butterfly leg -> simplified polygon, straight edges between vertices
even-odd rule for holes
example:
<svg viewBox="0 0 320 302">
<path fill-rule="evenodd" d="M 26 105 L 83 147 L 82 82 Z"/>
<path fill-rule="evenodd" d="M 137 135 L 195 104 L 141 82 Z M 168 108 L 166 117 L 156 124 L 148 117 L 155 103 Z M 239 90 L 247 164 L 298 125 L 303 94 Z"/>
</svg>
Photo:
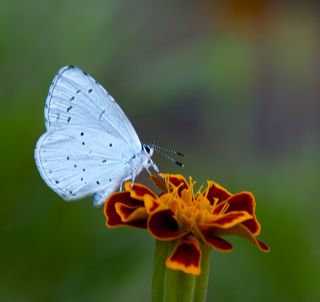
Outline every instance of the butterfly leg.
<svg viewBox="0 0 320 302">
<path fill-rule="evenodd" d="M 122 192 L 123 183 L 125 183 L 127 181 L 131 180 L 131 189 L 133 188 L 135 179 L 137 174 L 136 171 L 133 171 L 130 176 L 126 177 L 121 183 L 120 188 Z"/>
<path fill-rule="evenodd" d="M 137 174 L 133 174 L 131 184 L 131 190 L 133 188 L 136 175 Z"/>
<path fill-rule="evenodd" d="M 151 166 L 155 171 L 155 172 L 159 173 L 160 172 L 158 168 L 155 163 L 151 160 L 150 161 L 148 164 L 149 165 L 145 167 L 147 171 L 149 174 L 150 175 L 152 174 L 149 169 Z"/>
<path fill-rule="evenodd" d="M 149 173 L 150 174 L 151 174 L 149 170 L 148 169 L 151 165 L 152 167 L 155 171 L 155 172 L 159 173 L 160 172 L 159 169 L 155 163 L 150 159 L 149 163 L 148 164 L 147 168 L 146 168 Z"/>
</svg>

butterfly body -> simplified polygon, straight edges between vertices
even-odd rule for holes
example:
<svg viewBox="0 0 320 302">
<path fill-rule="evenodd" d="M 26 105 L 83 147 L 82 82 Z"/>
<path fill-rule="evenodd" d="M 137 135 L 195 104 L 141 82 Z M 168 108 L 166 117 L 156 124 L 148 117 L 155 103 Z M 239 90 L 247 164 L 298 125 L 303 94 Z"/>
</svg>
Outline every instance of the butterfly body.
<svg viewBox="0 0 320 302">
<path fill-rule="evenodd" d="M 134 129 L 124 113 L 108 92 L 90 76 L 75 66 L 66 66 L 59 70 L 50 87 L 45 107 L 45 125 L 47 131 L 38 140 L 35 150 L 35 161 L 41 176 L 47 184 L 51 188 L 67 201 L 81 198 L 88 195 L 94 195 L 94 204 L 99 205 L 126 180 L 133 180 L 144 168 L 148 169 L 151 165 L 157 170 L 156 166 L 151 159 L 153 153 L 153 149 L 141 143 Z"/>
</svg>

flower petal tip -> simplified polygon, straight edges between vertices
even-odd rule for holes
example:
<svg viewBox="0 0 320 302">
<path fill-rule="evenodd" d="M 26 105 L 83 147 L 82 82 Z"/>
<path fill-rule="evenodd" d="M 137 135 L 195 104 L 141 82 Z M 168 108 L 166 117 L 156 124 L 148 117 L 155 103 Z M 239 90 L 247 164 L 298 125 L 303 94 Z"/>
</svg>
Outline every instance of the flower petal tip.
<svg viewBox="0 0 320 302">
<path fill-rule="evenodd" d="M 263 252 L 268 253 L 270 252 L 270 249 L 267 244 L 266 244 L 262 241 L 261 240 L 257 240 L 257 244 L 258 246 Z"/>
<path fill-rule="evenodd" d="M 201 271 L 201 251 L 199 242 L 196 238 L 192 236 L 188 236 L 179 240 L 170 256 L 166 261 L 166 266 L 171 269 L 179 270 L 187 274 L 190 274 L 196 276 L 200 275 Z"/>
</svg>

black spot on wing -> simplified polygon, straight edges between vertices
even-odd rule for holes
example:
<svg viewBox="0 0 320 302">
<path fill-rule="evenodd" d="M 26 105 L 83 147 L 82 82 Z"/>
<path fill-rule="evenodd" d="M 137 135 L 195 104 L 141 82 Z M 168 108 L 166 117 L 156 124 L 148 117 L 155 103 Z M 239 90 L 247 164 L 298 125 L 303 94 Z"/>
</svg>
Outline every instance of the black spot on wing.
<svg viewBox="0 0 320 302">
<path fill-rule="evenodd" d="M 80 135 L 83 136 L 84 134 L 84 132 L 81 132 Z"/>
<path fill-rule="evenodd" d="M 98 185 L 101 183 L 97 180 L 96 183 Z"/>
<path fill-rule="evenodd" d="M 77 94 L 79 94 L 81 90 L 77 90 L 76 93 Z"/>
<path fill-rule="evenodd" d="M 90 89 L 89 88 L 88 93 L 90 93 L 94 90 Z"/>
<path fill-rule="evenodd" d="M 104 110 L 100 113 L 99 117 L 99 121 L 102 117 L 102 116 L 105 112 L 105 110 Z"/>
<path fill-rule="evenodd" d="M 73 96 L 68 100 L 72 101 L 76 98 Z"/>
<path fill-rule="evenodd" d="M 67 108 L 67 112 L 69 112 L 72 108 L 72 106 L 70 106 Z"/>
<path fill-rule="evenodd" d="M 71 119 L 71 117 L 69 115 L 67 122 L 69 123 Z"/>
</svg>

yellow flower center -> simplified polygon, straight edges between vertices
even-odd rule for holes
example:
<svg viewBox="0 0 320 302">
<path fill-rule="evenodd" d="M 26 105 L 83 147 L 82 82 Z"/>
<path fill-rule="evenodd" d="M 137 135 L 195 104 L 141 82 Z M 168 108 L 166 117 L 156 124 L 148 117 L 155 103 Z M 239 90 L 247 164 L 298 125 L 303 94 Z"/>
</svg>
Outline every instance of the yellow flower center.
<svg viewBox="0 0 320 302">
<path fill-rule="evenodd" d="M 213 209 L 217 206 L 218 199 L 214 200 L 213 204 L 210 204 L 210 202 L 207 198 L 208 191 L 207 190 L 203 192 L 201 187 L 194 193 L 194 187 L 196 182 L 190 177 L 188 186 L 185 186 L 182 182 L 179 186 L 174 186 L 167 178 L 165 179 L 167 188 L 167 193 L 162 194 L 159 199 L 160 206 L 170 209 L 174 214 L 174 216 L 179 225 L 180 230 L 185 231 L 196 232 L 196 225 L 204 223 L 209 219 L 211 220 L 215 217 L 219 216 L 227 210 L 227 207 L 225 207 L 220 211 L 219 215 L 213 215 Z"/>
</svg>

